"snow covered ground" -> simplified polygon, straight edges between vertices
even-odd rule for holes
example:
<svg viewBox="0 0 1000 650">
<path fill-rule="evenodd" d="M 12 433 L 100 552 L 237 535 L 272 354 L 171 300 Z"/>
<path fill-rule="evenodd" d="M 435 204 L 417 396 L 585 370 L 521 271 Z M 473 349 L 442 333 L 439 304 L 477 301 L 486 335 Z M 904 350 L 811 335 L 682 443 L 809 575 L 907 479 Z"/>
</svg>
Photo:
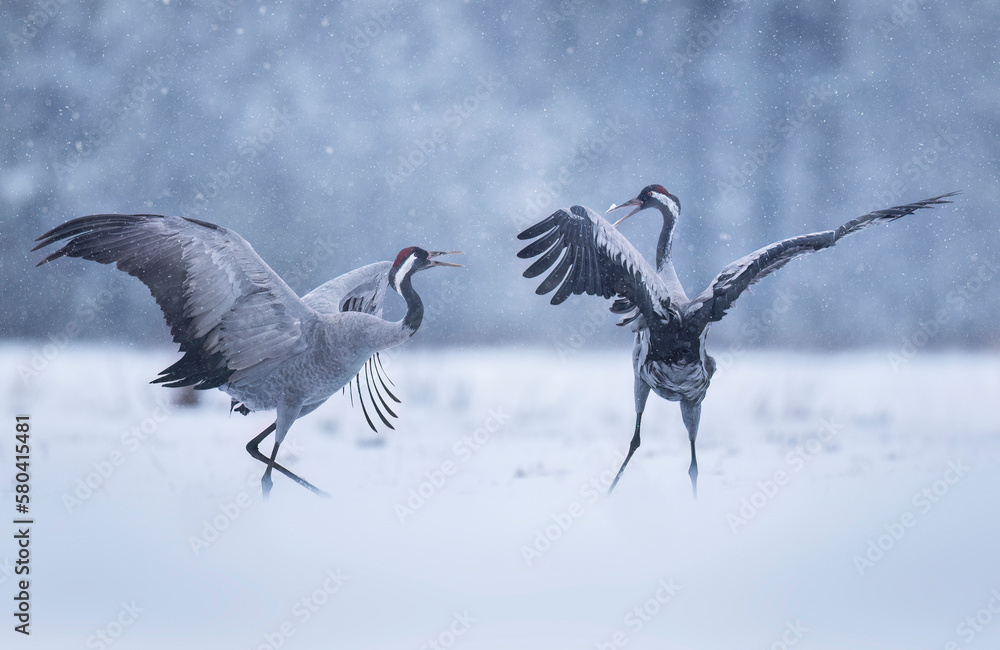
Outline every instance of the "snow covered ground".
<svg viewBox="0 0 1000 650">
<path fill-rule="evenodd" d="M 602 648 L 986 649 L 1000 647 L 1000 416 L 1000 355 L 923 352 L 897 368 L 879 351 L 831 356 L 769 352 L 747 353 L 719 371 L 704 405 L 699 445 L 701 488 L 694 502 L 687 475 L 688 445 L 677 406 L 651 397 L 644 419 L 643 443 L 612 498 L 602 496 L 631 436 L 634 415 L 628 349 L 559 356 L 553 349 L 403 350 L 384 363 L 403 400 L 395 430 L 375 436 L 346 396 L 335 398 L 292 428 L 282 457 L 292 469 L 333 495 L 323 500 L 276 474 L 272 500 L 264 504 L 259 493 L 260 466 L 243 451 L 247 440 L 269 423 L 268 414 L 228 415 L 228 396 L 210 390 L 196 407 L 173 404 L 180 392 L 147 385 L 177 354 L 79 345 L 59 350 L 9 344 L 0 348 L 0 399 L 10 424 L 0 449 L 0 510 L 13 514 L 13 415 L 32 417 L 32 638 L 24 647 L 45 648 Z M 0 584 L 9 608 L 14 591 L 14 541 L 9 533 L 0 544 Z"/>
</svg>

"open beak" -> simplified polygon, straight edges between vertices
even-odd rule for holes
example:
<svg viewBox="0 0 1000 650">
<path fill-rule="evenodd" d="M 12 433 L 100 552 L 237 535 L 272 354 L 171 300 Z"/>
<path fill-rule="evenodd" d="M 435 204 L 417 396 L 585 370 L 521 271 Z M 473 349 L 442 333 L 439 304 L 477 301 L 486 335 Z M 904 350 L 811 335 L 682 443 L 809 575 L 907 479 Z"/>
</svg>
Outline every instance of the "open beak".
<svg viewBox="0 0 1000 650">
<path fill-rule="evenodd" d="M 612 224 L 615 227 L 642 209 L 642 202 L 638 197 L 620 205 L 614 205 L 606 211 L 605 215 L 611 212 L 611 211 L 630 206 L 637 206 L 637 207 L 621 218 Z"/>
<path fill-rule="evenodd" d="M 455 254 L 464 254 L 464 251 L 428 251 L 428 258 L 434 258 L 442 255 Z M 464 267 L 462 266 L 464 265 L 440 261 L 432 260 L 428 262 L 428 267 L 433 266 Z"/>
</svg>

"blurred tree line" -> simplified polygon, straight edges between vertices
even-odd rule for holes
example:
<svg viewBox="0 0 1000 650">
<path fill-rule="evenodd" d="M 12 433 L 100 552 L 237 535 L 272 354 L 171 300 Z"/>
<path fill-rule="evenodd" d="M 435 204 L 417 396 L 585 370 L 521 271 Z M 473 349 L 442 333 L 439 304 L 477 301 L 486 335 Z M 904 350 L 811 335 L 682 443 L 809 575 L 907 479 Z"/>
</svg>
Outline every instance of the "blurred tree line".
<svg viewBox="0 0 1000 650">
<path fill-rule="evenodd" d="M 934 3 L 911 0 L 821 3 L 653 0 L 623 5 L 567 0 L 535 4 L 468 2 L 275 3 L 246 0 L 117 2 L 45 0 L 28 5 L 0 4 L 0 206 L 4 309 L 0 335 L 28 339 L 73 329 L 75 337 L 158 342 L 169 340 L 155 305 L 138 280 L 77 259 L 34 269 L 40 254 L 28 252 L 35 237 L 68 218 L 105 211 L 191 215 L 235 229 L 300 293 L 363 263 L 391 258 L 406 245 L 465 250 L 467 269 L 451 278 L 423 276 L 414 283 L 430 307 L 423 343 L 565 345 L 583 322 L 597 322 L 588 344 L 627 341 L 594 297 L 573 298 L 557 310 L 535 295 L 515 256 L 518 230 L 561 206 L 580 203 L 599 210 L 631 198 L 647 183 L 661 183 L 680 197 L 683 207 L 674 253 L 689 294 L 698 294 L 723 265 L 776 239 L 833 227 L 872 209 L 955 190 L 964 191 L 956 203 L 847 240 L 835 249 L 794 264 L 757 286 L 713 333 L 715 344 L 823 349 L 905 345 L 937 322 L 925 346 L 996 347 L 1000 313 L 997 226 L 990 207 L 998 200 L 998 6 L 990 2 Z M 645 213 L 621 226 L 640 251 L 651 257 L 660 225 L 658 215 Z"/>
</svg>

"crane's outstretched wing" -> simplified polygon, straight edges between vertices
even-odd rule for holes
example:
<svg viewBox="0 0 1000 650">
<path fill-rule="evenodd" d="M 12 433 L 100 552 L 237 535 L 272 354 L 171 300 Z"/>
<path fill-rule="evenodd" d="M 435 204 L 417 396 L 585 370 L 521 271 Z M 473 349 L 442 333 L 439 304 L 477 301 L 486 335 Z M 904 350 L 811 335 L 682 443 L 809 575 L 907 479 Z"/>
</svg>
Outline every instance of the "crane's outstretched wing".
<svg viewBox="0 0 1000 650">
<path fill-rule="evenodd" d="M 43 234 L 34 250 L 62 241 L 64 245 L 41 261 L 39 266 L 63 256 L 83 258 L 105 264 L 115 263 L 119 269 L 139 279 L 147 286 L 161 308 L 173 336 L 184 356 L 153 381 L 171 387 L 192 386 L 197 389 L 207 389 L 229 384 L 251 384 L 269 374 L 285 360 L 304 351 L 306 345 L 301 336 L 301 320 L 312 312 L 237 233 L 210 223 L 176 216 L 101 214 L 74 219 Z"/>
<path fill-rule="evenodd" d="M 302 298 L 304 303 L 319 313 L 338 313 L 348 311 L 356 311 L 381 317 L 392 262 L 385 261 L 367 265 L 344 274 L 321 285 Z M 360 374 L 364 373 L 368 399 L 380 419 L 389 429 L 395 429 L 384 414 L 383 410 L 394 418 L 398 417 L 383 396 L 382 391 L 397 404 L 401 402 L 389 389 L 387 383 L 394 385 L 385 373 L 378 352 L 365 363 L 362 371 L 357 374 L 353 383 L 349 382 L 352 405 L 354 385 L 357 386 L 359 400 L 366 420 L 372 430 L 378 432 L 367 410 Z"/>
<path fill-rule="evenodd" d="M 541 255 L 523 274 L 525 278 L 533 278 L 554 267 L 552 271 L 536 290 L 540 296 L 557 289 L 550 302 L 554 305 L 560 304 L 571 294 L 599 295 L 606 298 L 619 296 L 611 308 L 616 314 L 636 310 L 650 323 L 657 318 L 676 316 L 676 307 L 671 305 L 667 289 L 653 268 L 622 234 L 600 215 L 582 206 L 572 206 L 569 211 L 561 209 L 520 233 L 517 238 L 523 240 L 538 238 L 516 254 L 519 258 L 526 259 Z"/>
<path fill-rule="evenodd" d="M 945 199 L 958 194 L 954 192 L 914 203 L 875 211 L 857 218 L 834 230 L 799 236 L 780 241 L 760 249 L 726 266 L 703 293 L 693 300 L 686 311 L 685 321 L 696 327 L 720 320 L 744 290 L 797 257 L 833 246 L 839 239 L 874 225 L 889 222 L 911 214 L 919 209 L 952 202 Z"/>
</svg>

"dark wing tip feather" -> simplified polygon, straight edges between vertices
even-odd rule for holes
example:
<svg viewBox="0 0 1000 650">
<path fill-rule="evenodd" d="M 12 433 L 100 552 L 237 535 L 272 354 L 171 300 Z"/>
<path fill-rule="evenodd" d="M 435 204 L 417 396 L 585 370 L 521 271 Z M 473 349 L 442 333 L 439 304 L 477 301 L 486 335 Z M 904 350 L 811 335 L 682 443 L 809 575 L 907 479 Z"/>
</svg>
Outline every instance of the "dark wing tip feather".
<svg viewBox="0 0 1000 650">
<path fill-rule="evenodd" d="M 121 227 L 130 223 L 127 215 L 102 214 L 81 217 L 68 221 L 55 227 L 38 237 L 35 241 L 39 242 L 30 250 L 35 251 L 59 241 L 87 233 L 114 227 Z M 65 248 L 55 252 L 39 264 L 58 258 L 65 254 Z"/>
<path fill-rule="evenodd" d="M 568 251 L 561 266 L 566 266 L 565 279 L 553 296 L 550 302 L 553 306 L 563 303 L 570 295 L 580 292 L 576 291 L 583 269 L 579 269 L 582 249 L 578 248 L 574 251 Z M 572 253 L 573 258 L 570 262 L 570 253 Z"/>
<path fill-rule="evenodd" d="M 534 257 L 550 249 L 550 247 L 559 243 L 562 238 L 558 229 L 554 229 L 523 248 L 517 255 L 520 259 L 526 259 Z"/>
<path fill-rule="evenodd" d="M 41 266 L 54 260 L 64 255 L 62 251 L 57 251 L 44 258 L 35 265 L 37 267 Z M 37 250 L 37 247 L 31 250 Z"/>
<path fill-rule="evenodd" d="M 884 214 L 889 217 L 894 219 L 911 214 L 917 210 L 931 207 L 935 205 L 948 204 L 953 202 L 947 199 L 961 193 L 959 192 L 953 192 L 903 205 L 891 207 L 883 210 L 876 211 L 872 214 L 880 215 Z"/>
<path fill-rule="evenodd" d="M 934 204 L 953 203 L 953 201 L 943 200 L 953 197 L 961 195 L 963 191 L 954 191 L 935 197 L 924 200 L 929 204 Z"/>
<path fill-rule="evenodd" d="M 572 250 L 568 250 L 554 269 L 542 282 L 536 289 L 536 294 L 543 295 L 551 291 L 557 286 L 561 284 L 570 271 L 575 257 Z M 559 304 L 562 300 L 557 301 L 552 304 Z M 571 278 L 567 281 L 572 282 Z"/>
<path fill-rule="evenodd" d="M 888 223 L 912 214 L 918 210 L 932 207 L 932 206 L 952 203 L 948 198 L 956 196 L 961 192 L 951 192 L 949 193 L 903 205 L 877 210 L 856 218 L 836 229 L 836 240 L 845 236 L 859 231 L 877 223 Z"/>
<path fill-rule="evenodd" d="M 917 210 L 932 207 L 930 206 L 952 203 L 948 198 L 956 195 L 956 192 L 946 194 L 918 201 L 906 205 L 896 206 L 882 210 L 875 211 L 874 214 L 887 216 L 894 219 L 911 214 Z"/>
<path fill-rule="evenodd" d="M 35 265 L 40 266 L 63 256 L 80 257 L 86 253 L 73 246 L 80 236 L 94 235 L 101 233 L 111 236 L 120 233 L 123 229 L 145 220 L 153 218 L 165 218 L 161 215 L 137 214 L 130 215 L 124 214 L 96 214 L 73 219 L 53 228 L 36 239 L 37 244 L 30 250 L 33 252 L 60 241 L 67 240 L 66 245 L 52 253 Z"/>
<path fill-rule="evenodd" d="M 527 228 L 517 235 L 518 240 L 525 240 L 532 239 L 546 232 L 554 227 L 555 223 L 555 218 L 558 212 Z"/>
<path fill-rule="evenodd" d="M 536 277 L 551 267 L 556 261 L 563 250 L 558 241 L 555 245 L 531 264 L 522 274 L 522 276 L 529 279 Z"/>
<path fill-rule="evenodd" d="M 165 215 L 151 214 L 128 214 L 107 213 L 83 216 L 68 221 L 55 227 L 34 240 L 38 243 L 30 250 L 35 251 L 58 241 L 70 238 L 85 233 L 124 227 L 152 219 L 166 219 Z M 225 228 L 211 223 L 191 218 L 183 217 L 186 221 L 214 230 L 226 232 Z"/>
</svg>

